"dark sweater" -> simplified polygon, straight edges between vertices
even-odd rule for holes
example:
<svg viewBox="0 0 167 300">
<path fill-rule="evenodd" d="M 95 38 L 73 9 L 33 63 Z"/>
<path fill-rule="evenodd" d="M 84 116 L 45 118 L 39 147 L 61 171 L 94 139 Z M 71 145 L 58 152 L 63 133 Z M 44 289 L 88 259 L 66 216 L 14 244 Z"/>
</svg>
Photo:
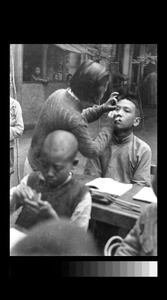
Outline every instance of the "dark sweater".
<svg viewBox="0 0 167 300">
<path fill-rule="evenodd" d="M 71 96 L 66 89 L 60 89 L 55 92 L 49 96 L 43 107 L 34 130 L 31 144 L 28 155 L 29 162 L 31 166 L 34 171 L 40 170 L 40 161 L 39 163 L 40 150 L 43 145 L 45 139 L 48 134 L 53 131 L 58 130 L 65 130 L 69 131 L 75 135 L 78 141 L 79 145 L 79 150 L 83 156 L 92 158 L 101 154 L 102 154 L 108 142 L 110 141 L 113 129 L 112 128 L 112 122 L 108 119 L 105 125 L 99 134 L 96 139 L 92 140 L 89 134 L 88 129 L 88 123 L 92 122 L 100 118 L 100 117 L 104 112 L 102 106 L 95 106 L 91 108 L 85 109 L 82 114 L 82 108 L 81 103 Z"/>
<path fill-rule="evenodd" d="M 63 185 L 63 186 L 55 188 L 50 188 L 46 185 L 45 181 L 41 180 L 39 176 L 39 172 L 32 172 L 28 178 L 27 185 L 29 186 L 38 193 L 41 193 L 41 198 L 43 201 L 47 201 L 52 205 L 53 209 L 57 212 L 58 216 L 70 219 L 77 206 L 82 199 L 85 193 L 89 191 L 89 188 L 81 183 L 74 177 L 70 178 L 72 179 Z M 20 226 L 27 229 L 33 226 L 40 221 L 43 220 L 33 212 L 31 212 L 24 206 L 16 221 L 16 225 Z"/>
</svg>

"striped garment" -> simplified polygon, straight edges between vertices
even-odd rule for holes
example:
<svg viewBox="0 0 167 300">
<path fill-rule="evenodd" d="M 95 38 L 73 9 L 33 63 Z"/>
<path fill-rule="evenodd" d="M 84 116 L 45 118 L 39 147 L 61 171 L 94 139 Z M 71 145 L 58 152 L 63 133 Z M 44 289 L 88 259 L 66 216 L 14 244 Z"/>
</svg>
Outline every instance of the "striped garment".
<svg viewBox="0 0 167 300">
<path fill-rule="evenodd" d="M 30 148 L 28 154 L 28 159 L 31 166 L 34 171 L 40 170 L 40 163 L 39 161 L 40 151 L 43 145 L 44 141 L 48 134 L 56 130 L 65 130 L 69 131 L 75 135 L 78 141 L 79 145 L 79 149 L 80 153 L 86 157 L 92 158 L 101 155 L 111 138 L 113 129 L 112 122 L 111 118 L 107 118 L 106 124 L 104 125 L 96 139 L 92 140 L 89 134 L 88 127 L 88 123 L 92 122 L 100 118 L 104 112 L 102 104 L 101 106 L 96 105 L 93 107 L 82 110 L 81 102 L 74 97 L 69 93 L 68 89 L 60 89 L 50 95 L 45 104 L 41 112 L 34 130 Z"/>
</svg>

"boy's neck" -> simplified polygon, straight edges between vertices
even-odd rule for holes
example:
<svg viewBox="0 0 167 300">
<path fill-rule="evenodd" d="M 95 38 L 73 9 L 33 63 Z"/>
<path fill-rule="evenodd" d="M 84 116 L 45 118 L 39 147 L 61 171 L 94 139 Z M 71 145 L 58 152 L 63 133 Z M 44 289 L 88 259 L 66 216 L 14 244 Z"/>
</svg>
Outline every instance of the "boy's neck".
<svg viewBox="0 0 167 300">
<path fill-rule="evenodd" d="M 131 129 L 127 131 L 114 131 L 115 136 L 120 139 L 124 138 L 130 135 L 133 131 L 133 129 Z"/>
<path fill-rule="evenodd" d="M 70 172 L 67 178 L 64 182 L 57 186 L 51 186 L 54 188 L 60 188 L 61 187 L 66 183 L 71 180 L 73 174 L 71 173 L 73 172 Z"/>
</svg>

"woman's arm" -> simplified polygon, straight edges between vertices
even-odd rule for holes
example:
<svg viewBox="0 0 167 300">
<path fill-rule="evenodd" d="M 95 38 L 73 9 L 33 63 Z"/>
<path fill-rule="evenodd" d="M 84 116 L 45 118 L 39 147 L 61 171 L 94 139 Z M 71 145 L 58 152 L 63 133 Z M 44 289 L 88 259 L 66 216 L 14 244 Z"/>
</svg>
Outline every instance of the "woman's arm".
<svg viewBox="0 0 167 300">
<path fill-rule="evenodd" d="M 87 122 L 90 123 L 95 121 L 100 118 L 103 114 L 104 113 L 106 112 L 104 106 L 102 105 L 95 105 L 92 107 L 87 108 L 82 111 L 82 115 L 85 119 L 86 117 Z"/>
<path fill-rule="evenodd" d="M 113 119 L 107 116 L 105 125 L 102 128 L 100 132 L 96 138 L 92 139 L 89 133 L 88 126 L 88 124 L 82 118 L 78 124 L 78 125 L 70 130 L 76 137 L 78 141 L 79 147 L 78 149 L 81 154 L 89 158 L 93 158 L 102 154 L 107 145 L 110 141 L 112 136 L 113 128 Z"/>
<path fill-rule="evenodd" d="M 113 92 L 107 102 L 102 104 L 103 105 L 95 105 L 92 107 L 87 108 L 82 111 L 82 116 L 86 118 L 87 122 L 90 123 L 97 120 L 98 119 L 105 113 L 107 113 L 111 111 L 115 110 L 117 101 L 116 97 L 118 93 L 116 92 Z"/>
</svg>

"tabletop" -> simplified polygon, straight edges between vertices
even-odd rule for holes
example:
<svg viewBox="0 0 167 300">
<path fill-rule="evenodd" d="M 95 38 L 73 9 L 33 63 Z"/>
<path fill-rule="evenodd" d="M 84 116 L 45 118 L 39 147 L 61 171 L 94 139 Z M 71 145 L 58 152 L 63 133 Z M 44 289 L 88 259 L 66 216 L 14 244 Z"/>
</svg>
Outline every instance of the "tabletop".
<svg viewBox="0 0 167 300">
<path fill-rule="evenodd" d="M 140 206 L 139 210 L 140 212 L 123 210 L 125 209 L 119 207 L 113 203 L 105 205 L 103 204 L 97 203 L 93 201 L 92 204 L 92 208 L 91 219 L 98 221 L 127 229 L 131 229 L 134 225 L 144 207 L 149 204 L 147 202 L 137 201 L 139 200 L 134 200 L 133 197 L 137 192 L 143 188 L 144 187 L 137 184 L 134 184 L 131 189 L 119 197 L 117 198 Z M 87 175 L 77 174 L 77 178 L 82 182 L 85 184 L 92 180 L 96 178 L 97 177 Z"/>
</svg>

